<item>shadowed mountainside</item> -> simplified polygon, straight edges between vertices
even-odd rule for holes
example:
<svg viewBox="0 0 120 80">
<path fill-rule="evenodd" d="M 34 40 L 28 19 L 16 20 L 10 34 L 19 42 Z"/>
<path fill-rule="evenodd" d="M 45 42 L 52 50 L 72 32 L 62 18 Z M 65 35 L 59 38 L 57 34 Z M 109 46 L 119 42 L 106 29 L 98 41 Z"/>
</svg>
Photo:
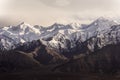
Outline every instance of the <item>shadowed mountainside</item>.
<svg viewBox="0 0 120 80">
<path fill-rule="evenodd" d="M 106 73 L 112 73 L 119 72 L 120 68 L 120 51 L 119 47 L 120 49 L 120 44 L 116 44 L 118 45 L 109 45 L 105 47 L 104 47 L 101 49 L 89 54 L 79 55 L 78 56 L 77 54 L 77 59 L 76 56 L 73 57 L 76 58 L 76 59 L 73 59 L 68 62 L 58 66 L 53 69 L 53 70 L 65 72 L 91 72 Z"/>
</svg>

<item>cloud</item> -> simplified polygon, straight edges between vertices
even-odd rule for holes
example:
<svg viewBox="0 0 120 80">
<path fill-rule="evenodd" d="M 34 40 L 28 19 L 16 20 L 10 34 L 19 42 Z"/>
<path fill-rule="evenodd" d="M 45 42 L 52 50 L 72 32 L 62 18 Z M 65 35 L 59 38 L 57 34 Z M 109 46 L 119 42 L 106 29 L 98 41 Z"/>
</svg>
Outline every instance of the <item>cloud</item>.
<svg viewBox="0 0 120 80">
<path fill-rule="evenodd" d="M 120 9 L 119 4 L 120 6 L 120 0 L 11 0 L 10 5 L 9 3 L 9 8 L 7 9 L 6 16 L 10 17 L 13 22 L 15 22 L 15 20 L 23 21 L 27 22 L 31 24 L 36 24 L 45 25 L 45 24 L 49 25 L 54 23 L 55 22 L 67 22 L 75 20 L 85 21 L 92 20 L 96 19 L 97 17 L 109 15 L 111 16 L 118 15 L 120 14 Z M 3 10 L 3 8 L 0 7 L 0 10 Z M 7 1 L 9 0 L 5 0 Z"/>
<path fill-rule="evenodd" d="M 54 4 L 57 6 L 58 6 L 62 7 L 67 6 L 71 4 L 70 0 L 56 0 Z"/>
<path fill-rule="evenodd" d="M 93 10 L 97 9 L 95 10 L 108 10 L 112 9 L 115 5 L 114 6 L 114 2 L 116 2 L 116 0 L 39 0 L 44 3 L 42 4 L 44 4 L 51 7 L 56 7 L 64 9 L 62 10 L 74 11 L 78 11 L 83 10 L 81 11 L 88 10 L 93 9 L 91 10 L 95 9 Z M 61 4 L 62 7 L 60 7 Z"/>
</svg>

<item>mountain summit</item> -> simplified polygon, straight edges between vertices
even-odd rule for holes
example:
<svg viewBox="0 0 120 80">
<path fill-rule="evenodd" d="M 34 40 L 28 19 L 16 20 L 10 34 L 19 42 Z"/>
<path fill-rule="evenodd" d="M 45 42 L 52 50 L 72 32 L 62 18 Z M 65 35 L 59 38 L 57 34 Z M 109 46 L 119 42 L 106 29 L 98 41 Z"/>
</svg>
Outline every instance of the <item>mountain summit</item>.
<svg viewBox="0 0 120 80">
<path fill-rule="evenodd" d="M 105 34 L 106 33 L 110 33 L 113 26 L 115 25 L 119 25 L 119 24 L 112 20 L 103 18 L 99 18 L 90 24 L 85 26 L 83 26 L 77 23 L 73 24 L 64 25 L 62 24 L 58 24 L 56 23 L 48 27 L 34 26 L 32 26 L 28 24 L 23 22 L 20 24 L 16 26 L 4 27 L 0 29 L 0 40 L 1 48 L 10 49 L 15 48 L 17 44 L 21 43 L 32 42 L 34 40 L 36 40 L 41 39 L 46 45 L 47 46 L 52 48 L 56 50 L 61 52 L 60 48 L 61 49 L 63 50 L 62 53 L 65 50 L 69 51 L 69 49 L 76 47 L 77 42 L 78 43 L 85 42 L 87 40 L 88 40 L 93 37 L 103 35 L 110 36 Z"/>
</svg>

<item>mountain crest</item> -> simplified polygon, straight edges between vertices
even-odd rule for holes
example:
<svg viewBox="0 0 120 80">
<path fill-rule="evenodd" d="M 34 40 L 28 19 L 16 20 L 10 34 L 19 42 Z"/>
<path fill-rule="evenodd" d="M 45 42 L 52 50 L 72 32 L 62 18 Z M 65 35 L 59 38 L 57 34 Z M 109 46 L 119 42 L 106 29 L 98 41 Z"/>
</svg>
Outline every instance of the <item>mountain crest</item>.
<svg viewBox="0 0 120 80">
<path fill-rule="evenodd" d="M 102 35 L 102 34 L 110 32 L 112 26 L 117 25 L 119 25 L 112 20 L 110 20 L 102 17 L 100 18 L 99 18 L 93 22 L 89 25 L 82 26 L 82 25 L 78 23 L 74 23 L 66 25 L 56 23 L 48 27 L 32 26 L 24 22 L 23 22 L 16 26 L 5 27 L 0 29 L 0 35 L 4 34 L 5 38 L 4 37 L 4 42 L 5 46 L 11 46 L 10 42 L 11 44 L 11 41 L 13 45 L 18 45 L 16 44 L 21 43 L 32 42 L 30 41 L 41 39 L 45 41 L 46 42 L 46 46 L 51 46 L 51 47 L 56 49 L 63 48 L 67 49 L 68 47 L 71 48 L 75 47 L 76 45 L 76 41 L 79 42 L 83 42 L 89 39 L 94 36 L 94 37 L 99 35 L 98 34 L 98 33 Z"/>
</svg>

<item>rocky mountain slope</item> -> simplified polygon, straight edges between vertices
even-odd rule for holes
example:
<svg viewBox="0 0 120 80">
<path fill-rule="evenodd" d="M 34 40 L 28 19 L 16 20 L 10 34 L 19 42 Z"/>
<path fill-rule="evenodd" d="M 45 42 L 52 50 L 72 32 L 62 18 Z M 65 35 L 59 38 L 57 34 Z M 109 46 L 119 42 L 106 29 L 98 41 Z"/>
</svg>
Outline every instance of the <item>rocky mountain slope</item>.
<svg viewBox="0 0 120 80">
<path fill-rule="evenodd" d="M 100 18 L 98 19 L 90 24 L 91 25 L 85 26 L 73 24 L 70 24 L 66 25 L 58 24 L 56 23 L 51 26 L 47 27 L 37 26 L 39 25 L 34 26 L 30 26 L 29 24 L 24 23 L 24 22 L 16 26 L 14 26 L 4 27 L 0 29 L 0 39 L 1 49 L 6 49 L 8 50 L 16 48 L 18 44 L 22 43 L 31 42 L 34 40 L 38 40 L 39 39 L 47 46 L 54 49 L 60 53 L 64 51 L 64 50 L 69 52 L 69 50 L 75 47 L 76 47 L 76 43 L 80 43 L 84 42 L 92 37 L 98 36 L 101 37 L 102 35 L 103 34 L 108 33 L 110 32 L 112 28 L 111 27 L 115 25 L 119 25 L 115 21 L 106 19 L 104 18 Z"/>
<path fill-rule="evenodd" d="M 28 24 L 24 23 L 18 24 L 20 25 L 14 26 L 4 27 L 0 29 L 0 52 L 4 54 L 4 52 L 8 53 L 7 55 L 8 55 L 11 50 L 14 52 L 11 52 L 17 56 L 18 53 L 23 54 L 24 52 L 24 56 L 27 56 L 27 61 L 28 59 L 27 64 L 31 64 L 30 60 L 34 61 L 31 63 L 36 64 L 36 62 L 41 65 L 51 65 L 54 72 L 55 71 L 57 70 L 60 71 L 62 70 L 58 70 L 62 68 L 63 71 L 72 71 L 71 68 L 72 66 L 73 71 L 80 71 L 86 69 L 84 70 L 96 69 L 97 67 L 98 72 L 102 70 L 104 67 L 100 66 L 107 66 L 102 62 L 106 61 L 105 63 L 110 65 L 110 69 L 112 69 L 113 62 L 118 63 L 119 63 L 119 59 L 115 57 L 119 56 L 119 52 L 120 36 L 120 25 L 116 21 L 103 18 L 99 18 L 90 24 L 85 26 L 76 24 L 71 24 L 65 25 L 56 23 L 48 27 L 44 27 L 36 25 L 35 26 L 31 26 Z M 112 61 L 113 57 L 110 57 L 113 56 L 117 60 Z M 13 64 L 16 59 L 13 58 Z M 113 50 L 110 52 L 105 50 Z M 109 66 L 104 68 L 106 69 L 108 68 L 109 70 Z M 23 57 L 22 60 L 24 60 L 26 57 Z M 69 67 L 65 65 L 70 65 Z M 7 59 L 7 56 L 6 56 L 5 55 L 6 59 Z M 97 61 L 101 63 L 97 63 L 97 62 Z M 78 70 L 73 70 L 76 69 Z"/>
<path fill-rule="evenodd" d="M 100 74 L 105 73 L 110 73 L 108 74 L 119 72 L 120 70 L 120 51 L 119 47 L 120 49 L 120 44 L 115 44 L 113 45 L 109 45 L 104 47 L 100 50 L 98 50 L 94 52 L 90 53 L 92 54 L 87 54 L 74 56 L 74 59 L 70 60 L 69 61 L 59 65 L 54 68 L 53 71 L 69 72 L 69 73 L 73 72 L 72 73 L 76 72 L 74 73 L 79 72 L 93 72 L 102 73 Z"/>
</svg>

